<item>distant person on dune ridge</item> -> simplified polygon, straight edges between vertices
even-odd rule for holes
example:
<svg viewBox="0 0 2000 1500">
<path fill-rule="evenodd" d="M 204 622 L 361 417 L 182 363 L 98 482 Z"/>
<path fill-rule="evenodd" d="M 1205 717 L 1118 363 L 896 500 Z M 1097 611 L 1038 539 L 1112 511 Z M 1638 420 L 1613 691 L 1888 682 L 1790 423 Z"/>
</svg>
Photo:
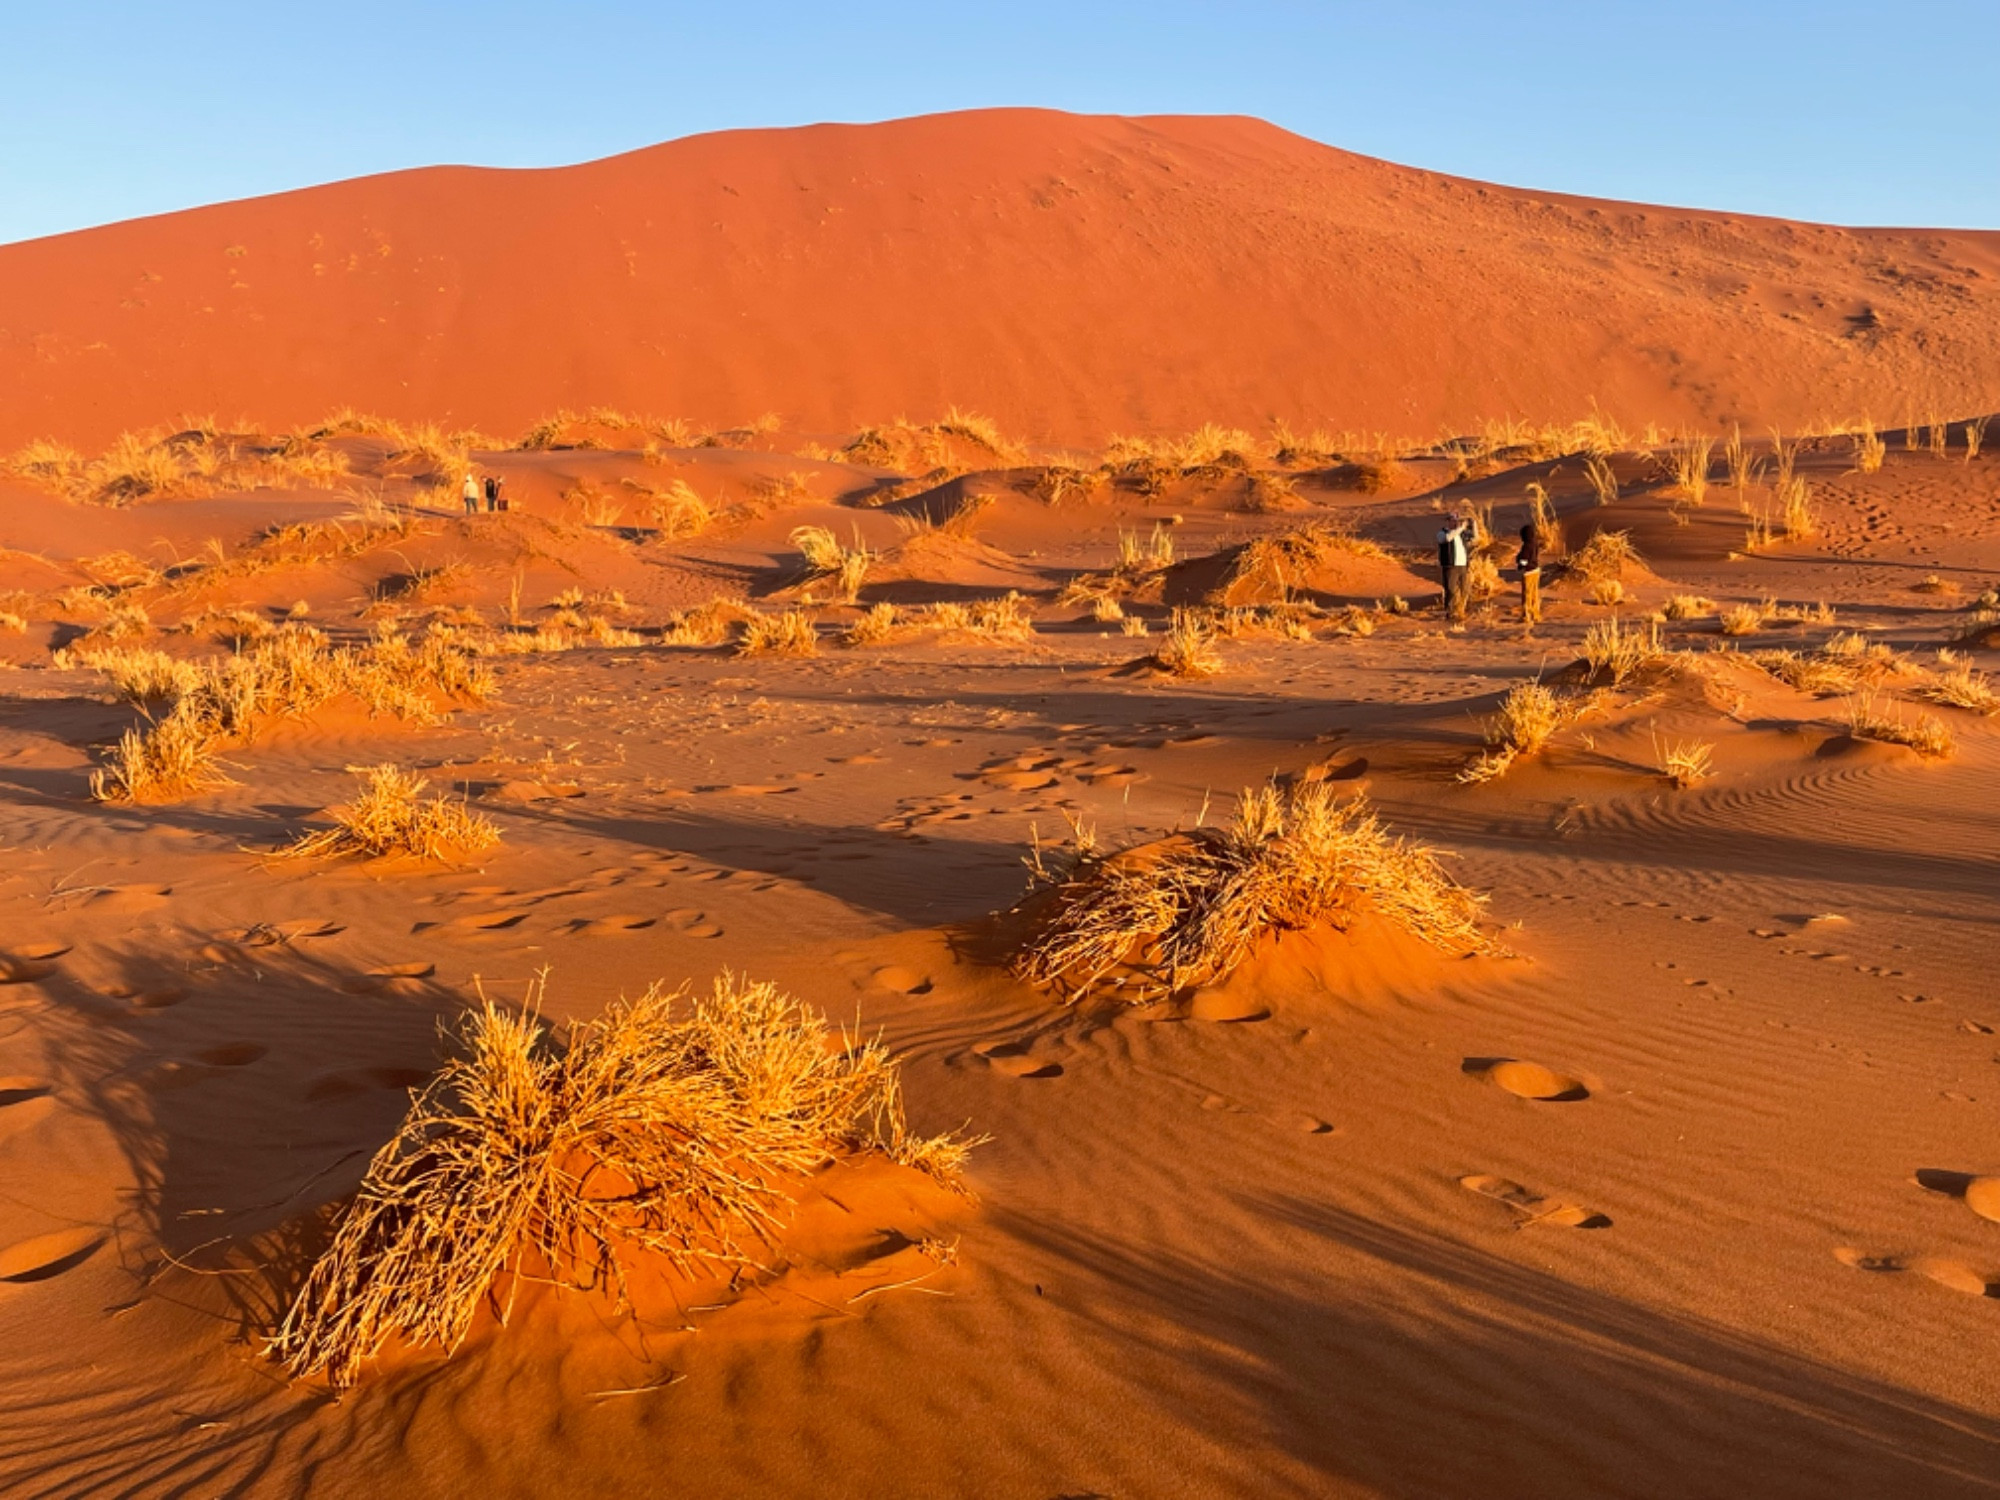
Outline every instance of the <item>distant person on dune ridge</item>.
<svg viewBox="0 0 2000 1500">
<path fill-rule="evenodd" d="M 1437 534 L 1439 565 L 1444 597 L 1444 608 L 1451 625 L 1463 624 L 1467 605 L 1467 581 L 1468 557 L 1467 534 L 1470 524 L 1468 519 L 1447 515 Z"/>
<path fill-rule="evenodd" d="M 479 482 L 475 473 L 469 469 L 465 478 L 462 490 L 464 507 L 466 515 L 473 515 L 478 513 L 481 492 Z"/>
<path fill-rule="evenodd" d="M 484 481 L 484 488 L 485 510 L 489 513 L 497 512 L 499 504 L 500 481 L 496 476 L 488 475 Z"/>
<path fill-rule="evenodd" d="M 1521 591 L 1521 616 L 1524 624 L 1533 625 L 1541 620 L 1540 580 L 1541 576 L 1541 545 L 1539 532 L 1533 522 L 1520 527 L 1521 545 L 1516 558 L 1516 566 L 1519 571 Z"/>
</svg>

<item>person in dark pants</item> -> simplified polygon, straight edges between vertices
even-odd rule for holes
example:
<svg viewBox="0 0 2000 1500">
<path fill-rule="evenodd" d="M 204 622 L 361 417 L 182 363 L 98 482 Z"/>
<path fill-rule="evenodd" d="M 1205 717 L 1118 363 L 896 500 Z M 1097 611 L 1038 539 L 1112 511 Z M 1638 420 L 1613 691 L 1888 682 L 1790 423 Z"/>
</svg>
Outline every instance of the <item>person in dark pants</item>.
<svg viewBox="0 0 2000 1500">
<path fill-rule="evenodd" d="M 500 482 L 496 476 L 488 475 L 484 481 L 484 491 L 485 509 L 489 514 L 498 511 L 498 501 L 500 486 Z"/>
<path fill-rule="evenodd" d="M 1468 603 L 1467 590 L 1468 551 L 1466 534 L 1470 523 L 1466 519 L 1447 516 L 1437 535 L 1440 574 L 1443 587 L 1445 610 L 1451 625 L 1463 624 Z"/>
<path fill-rule="evenodd" d="M 480 489 L 477 477 L 472 471 L 468 469 L 462 489 L 462 494 L 465 513 L 469 515 L 477 514 L 479 506 Z"/>
<path fill-rule="evenodd" d="M 1540 579 L 1541 575 L 1540 538 L 1537 528 L 1531 523 L 1520 527 L 1521 545 L 1516 558 L 1516 566 L 1519 571 L 1521 590 L 1521 616 L 1524 624 L 1533 625 L 1541 620 Z"/>
</svg>

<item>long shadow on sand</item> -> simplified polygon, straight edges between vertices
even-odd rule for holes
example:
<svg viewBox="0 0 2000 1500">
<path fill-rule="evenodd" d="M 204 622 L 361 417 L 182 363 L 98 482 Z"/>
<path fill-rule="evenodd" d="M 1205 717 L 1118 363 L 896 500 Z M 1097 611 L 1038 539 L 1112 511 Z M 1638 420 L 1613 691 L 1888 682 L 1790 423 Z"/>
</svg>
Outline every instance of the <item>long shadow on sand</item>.
<svg viewBox="0 0 2000 1500">
<path fill-rule="evenodd" d="M 1688 1314 L 1651 1308 L 1440 1236 L 1372 1221 L 1334 1205 L 1286 1198 L 1256 1201 L 1256 1212 L 1306 1240 L 1297 1258 L 1252 1266 L 1241 1253 L 1202 1260 L 1175 1245 L 1114 1243 L 1001 1212 L 1003 1229 L 1103 1286 L 1102 1313 L 1085 1310 L 1128 1378 L 1142 1380 L 1154 1411 L 1253 1453 L 1260 1442 L 1327 1478 L 1395 1495 L 1685 1496 L 1989 1495 L 2000 1491 L 2000 1420 L 1890 1385 Z M 1208 1366 L 1211 1379 L 1188 1380 L 1188 1363 Z"/>
</svg>

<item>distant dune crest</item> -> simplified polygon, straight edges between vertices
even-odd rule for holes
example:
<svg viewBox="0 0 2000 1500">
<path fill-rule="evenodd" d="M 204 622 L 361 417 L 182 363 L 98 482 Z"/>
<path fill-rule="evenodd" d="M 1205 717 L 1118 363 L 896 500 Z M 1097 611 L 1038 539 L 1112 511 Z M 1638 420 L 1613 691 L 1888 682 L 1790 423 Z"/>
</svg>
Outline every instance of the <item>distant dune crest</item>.
<svg viewBox="0 0 2000 1500">
<path fill-rule="evenodd" d="M 1423 436 L 1501 414 L 1569 418 L 1596 406 L 1628 422 L 1790 424 L 1865 413 L 1893 423 L 1912 411 L 1986 409 L 2000 390 L 2000 234 L 1853 229 L 1599 202 L 1498 188 L 1360 158 L 1246 118 L 1114 118 L 1002 109 L 892 122 L 704 135 L 577 167 L 540 171 L 437 168 L 373 177 L 0 248 L 0 445 L 47 434 L 90 446 L 185 410 L 292 425 L 344 406 L 515 433 L 555 406 L 604 403 L 716 425 L 777 413 L 796 430 L 838 433 L 900 413 L 928 419 L 955 405 L 992 414 L 1007 431 L 1045 442 L 1094 443 L 1114 433 L 1324 422 Z"/>
</svg>

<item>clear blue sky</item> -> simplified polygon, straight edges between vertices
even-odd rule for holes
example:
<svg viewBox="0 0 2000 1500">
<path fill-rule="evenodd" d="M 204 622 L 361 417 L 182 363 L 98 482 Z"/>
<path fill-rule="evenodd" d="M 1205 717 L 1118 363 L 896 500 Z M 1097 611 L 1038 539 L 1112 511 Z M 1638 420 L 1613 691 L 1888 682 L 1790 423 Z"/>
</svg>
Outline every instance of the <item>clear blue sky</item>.
<svg viewBox="0 0 2000 1500">
<path fill-rule="evenodd" d="M 1113 113 L 1249 113 L 1346 149 L 1483 179 L 1577 193 L 1854 223 L 2000 228 L 2000 2 L 1901 0 L 1899 4 L 1687 3 L 1195 3 L 829 4 L 456 3 L 268 0 L 264 4 L 7 0 L 0 56 L 0 242 L 368 173 L 443 162 L 525 166 L 581 161 L 695 132 L 1019 104 Z"/>
</svg>

